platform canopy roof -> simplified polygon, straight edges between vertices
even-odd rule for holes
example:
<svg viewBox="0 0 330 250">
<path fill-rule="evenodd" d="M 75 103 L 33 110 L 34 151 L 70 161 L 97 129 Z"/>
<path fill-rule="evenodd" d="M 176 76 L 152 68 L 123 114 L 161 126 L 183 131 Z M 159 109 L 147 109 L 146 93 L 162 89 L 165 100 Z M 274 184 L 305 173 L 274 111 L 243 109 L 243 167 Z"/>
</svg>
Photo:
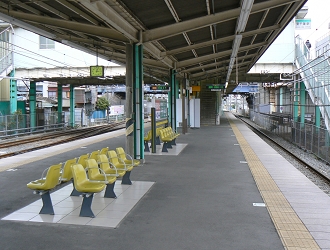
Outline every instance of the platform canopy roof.
<svg viewBox="0 0 330 250">
<path fill-rule="evenodd" d="M 216 79 L 221 83 L 228 83 L 227 93 L 231 92 L 236 86 L 236 71 L 239 76 L 244 78 L 246 74 L 305 3 L 308 0 L 179 0 L 29 0 L 1 0 L 0 5 L 0 19 L 60 42 L 85 51 L 96 54 L 105 59 L 124 64 L 126 59 L 125 50 L 127 43 L 136 43 L 143 44 L 144 52 L 143 63 L 146 76 L 168 81 L 169 69 L 176 69 L 179 77 L 186 77 L 191 80 Z"/>
</svg>

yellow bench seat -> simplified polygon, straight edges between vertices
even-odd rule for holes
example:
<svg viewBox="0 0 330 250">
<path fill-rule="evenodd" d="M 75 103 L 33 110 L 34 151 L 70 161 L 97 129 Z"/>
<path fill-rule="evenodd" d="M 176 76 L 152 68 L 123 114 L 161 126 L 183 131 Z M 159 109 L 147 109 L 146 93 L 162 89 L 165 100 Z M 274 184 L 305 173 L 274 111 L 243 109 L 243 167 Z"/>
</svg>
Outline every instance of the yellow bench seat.
<svg viewBox="0 0 330 250">
<path fill-rule="evenodd" d="M 54 214 L 54 211 L 51 198 L 50 195 L 50 190 L 54 188 L 60 183 L 61 178 L 61 171 L 62 163 L 58 163 L 60 164 L 53 165 L 46 169 L 42 174 L 41 178 L 34 181 L 28 182 L 27 187 L 33 190 L 35 194 L 40 194 L 43 202 L 43 206 L 40 211 L 39 213 L 42 214 Z"/>
</svg>

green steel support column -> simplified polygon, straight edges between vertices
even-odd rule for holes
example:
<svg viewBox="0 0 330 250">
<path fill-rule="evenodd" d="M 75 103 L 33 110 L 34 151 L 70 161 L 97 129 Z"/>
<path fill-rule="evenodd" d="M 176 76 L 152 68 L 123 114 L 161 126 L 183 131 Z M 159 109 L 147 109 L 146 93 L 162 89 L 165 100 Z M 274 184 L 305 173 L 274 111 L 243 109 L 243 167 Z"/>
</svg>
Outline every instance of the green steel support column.
<svg viewBox="0 0 330 250">
<path fill-rule="evenodd" d="M 187 115 L 187 120 L 186 124 L 187 128 L 186 132 L 188 132 L 188 128 L 190 127 L 190 93 L 189 88 L 187 88 L 186 93 L 187 99 L 186 97 L 187 106 L 186 104 L 187 108 L 187 111 L 186 109 Z"/>
<path fill-rule="evenodd" d="M 167 105 L 168 115 L 167 113 L 168 117 L 168 122 L 169 126 L 171 126 L 172 118 L 172 69 L 170 69 L 169 74 L 170 79 L 169 80 L 169 85 L 168 100 Z"/>
<path fill-rule="evenodd" d="M 133 82 L 134 80 L 133 87 L 133 111 L 135 115 L 134 132 L 134 158 L 139 159 L 144 159 L 144 108 L 143 101 L 144 99 L 143 68 L 142 60 L 143 56 L 143 46 L 135 44 L 133 46 L 133 60 L 134 58 L 133 67 L 134 68 L 133 75 L 134 73 Z"/>
<path fill-rule="evenodd" d="M 74 87 L 71 83 L 70 88 L 70 126 L 73 127 L 75 126 L 75 100 L 74 91 Z"/>
<path fill-rule="evenodd" d="M 17 81 L 13 79 L 10 79 L 10 114 L 12 114 L 16 112 L 17 110 Z M 15 73 L 14 69 L 10 74 L 11 77 L 14 77 Z"/>
<path fill-rule="evenodd" d="M 171 125 L 173 130 L 176 131 L 177 131 L 177 114 L 176 101 L 179 97 L 178 88 L 178 80 L 176 78 L 176 72 L 174 69 L 173 74 L 173 90 L 171 90 L 172 92 L 172 118 Z"/>
<path fill-rule="evenodd" d="M 175 96 L 175 70 L 171 69 L 170 70 L 170 90 L 168 96 L 168 102 L 169 118 L 169 122 L 172 128 L 175 129 L 176 124 L 175 123 L 175 118 L 176 114 L 175 105 L 176 101 Z"/>
<path fill-rule="evenodd" d="M 63 121 L 62 120 L 62 111 L 63 113 L 62 103 L 63 95 L 62 97 L 63 88 L 61 84 L 58 84 L 57 87 L 57 91 L 58 107 L 58 122 L 60 125 Z"/>
<path fill-rule="evenodd" d="M 321 114 L 319 106 L 315 106 L 315 126 L 318 128 L 320 128 L 321 122 Z"/>
<path fill-rule="evenodd" d="M 182 134 L 185 134 L 186 133 L 185 128 L 185 113 L 186 115 L 185 106 L 185 100 L 186 96 L 185 95 L 186 83 L 186 79 L 184 79 L 186 78 L 182 79 L 180 86 L 180 95 L 182 108 L 181 113 L 182 111 Z"/>
<path fill-rule="evenodd" d="M 301 128 L 303 128 L 305 124 L 304 125 L 305 121 L 305 114 L 306 98 L 305 86 L 304 82 L 300 82 L 300 112 L 301 122 L 300 120 L 301 124 Z"/>
<path fill-rule="evenodd" d="M 30 116 L 30 126 L 32 130 L 36 127 L 36 82 L 30 82 L 29 96 L 29 100 Z"/>
</svg>

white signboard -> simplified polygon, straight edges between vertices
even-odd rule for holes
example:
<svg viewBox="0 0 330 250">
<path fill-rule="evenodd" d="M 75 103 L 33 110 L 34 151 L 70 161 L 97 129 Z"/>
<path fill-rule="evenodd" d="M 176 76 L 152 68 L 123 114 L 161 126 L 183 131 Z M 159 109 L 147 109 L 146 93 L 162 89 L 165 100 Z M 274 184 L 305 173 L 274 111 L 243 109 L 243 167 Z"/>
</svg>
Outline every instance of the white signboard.
<svg viewBox="0 0 330 250">
<path fill-rule="evenodd" d="M 110 115 L 120 115 L 124 114 L 124 105 L 114 105 L 110 107 L 109 112 Z"/>
<path fill-rule="evenodd" d="M 310 29 L 311 29 L 311 19 L 309 18 L 305 18 L 307 19 L 296 19 L 295 22 L 295 29 L 299 30 Z"/>
</svg>

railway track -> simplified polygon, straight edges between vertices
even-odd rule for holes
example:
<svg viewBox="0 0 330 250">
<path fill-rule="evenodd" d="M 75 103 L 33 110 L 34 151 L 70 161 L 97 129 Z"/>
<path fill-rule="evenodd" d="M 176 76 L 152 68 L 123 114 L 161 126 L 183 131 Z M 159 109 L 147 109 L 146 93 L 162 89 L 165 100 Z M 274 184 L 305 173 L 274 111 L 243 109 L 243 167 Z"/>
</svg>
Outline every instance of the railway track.
<svg viewBox="0 0 330 250">
<path fill-rule="evenodd" d="M 270 141 L 283 151 L 297 162 L 302 165 L 329 185 L 330 185 L 330 180 L 329 175 L 320 169 L 317 168 L 307 162 L 303 159 L 280 144 L 272 138 L 265 133 L 260 130 L 239 116 L 235 116 L 247 125 L 254 133 L 258 134 L 261 138 L 265 138 Z"/>
<path fill-rule="evenodd" d="M 125 127 L 125 121 L 119 122 L 100 126 L 74 130 L 62 131 L 55 133 L 47 134 L 43 134 L 39 136 L 31 138 L 23 138 L 19 140 L 1 143 L 0 148 L 7 148 L 43 141 L 47 140 L 47 144 L 41 145 L 36 145 L 26 149 L 21 149 L 18 151 L 8 153 L 0 154 L 0 159 L 28 152 L 57 145 L 76 140 L 90 137 L 109 132 Z M 67 137 L 56 141 L 51 141 L 51 139 L 62 137 Z"/>
</svg>

